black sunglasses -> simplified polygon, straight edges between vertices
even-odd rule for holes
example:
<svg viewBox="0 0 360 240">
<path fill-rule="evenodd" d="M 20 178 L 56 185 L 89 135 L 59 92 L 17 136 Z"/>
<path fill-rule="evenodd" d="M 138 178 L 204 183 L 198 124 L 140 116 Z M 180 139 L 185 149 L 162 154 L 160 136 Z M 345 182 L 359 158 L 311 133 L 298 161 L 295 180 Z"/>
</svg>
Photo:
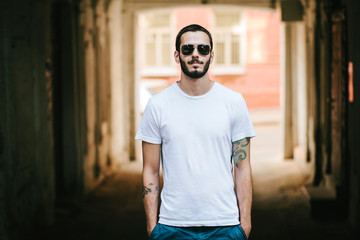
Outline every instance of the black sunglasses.
<svg viewBox="0 0 360 240">
<path fill-rule="evenodd" d="M 187 45 L 182 45 L 181 50 L 182 54 L 184 55 L 188 55 L 192 54 L 195 48 L 196 47 L 192 44 L 185 44 Z M 201 55 L 208 55 L 210 52 L 210 45 L 200 44 L 196 46 L 198 51 Z"/>
</svg>

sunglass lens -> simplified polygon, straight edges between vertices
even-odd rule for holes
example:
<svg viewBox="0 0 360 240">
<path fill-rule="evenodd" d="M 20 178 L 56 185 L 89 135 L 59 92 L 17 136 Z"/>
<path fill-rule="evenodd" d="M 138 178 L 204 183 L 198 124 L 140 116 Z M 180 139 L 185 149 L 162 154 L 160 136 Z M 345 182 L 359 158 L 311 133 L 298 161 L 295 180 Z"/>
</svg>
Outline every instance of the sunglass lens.
<svg viewBox="0 0 360 240">
<path fill-rule="evenodd" d="M 181 49 L 181 50 L 184 56 L 185 55 L 190 55 L 194 50 L 194 45 L 183 45 Z"/>
<path fill-rule="evenodd" d="M 210 51 L 210 47 L 207 45 L 198 45 L 198 50 L 201 55 L 208 55 Z"/>
</svg>

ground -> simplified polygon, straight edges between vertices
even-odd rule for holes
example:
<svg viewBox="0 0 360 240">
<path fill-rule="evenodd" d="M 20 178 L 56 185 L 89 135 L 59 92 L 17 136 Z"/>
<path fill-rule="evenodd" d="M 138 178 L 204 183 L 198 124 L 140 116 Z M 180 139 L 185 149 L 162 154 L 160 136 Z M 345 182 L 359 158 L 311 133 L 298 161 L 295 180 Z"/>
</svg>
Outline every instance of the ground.
<svg viewBox="0 0 360 240">
<path fill-rule="evenodd" d="M 307 200 L 300 189 L 308 180 L 294 160 L 285 160 L 281 158 L 281 130 L 278 118 L 278 112 L 254 112 L 252 114 L 257 135 L 251 142 L 251 160 L 253 169 L 254 197 L 252 216 L 253 228 L 249 239 L 262 240 L 271 240 L 324 239 L 328 240 L 337 239 L 353 240 L 357 238 L 347 222 L 342 220 L 315 220 L 310 217 L 310 207 Z M 90 240 L 94 239 L 119 240 L 142 240 L 147 239 L 146 235 L 145 218 L 142 203 L 141 162 L 133 162 L 123 167 L 121 171 L 105 181 L 102 185 L 86 198 L 80 208 L 67 207 L 58 207 L 56 223 L 54 226 L 41 228 L 27 235 L 26 239 L 63 239 Z"/>
</svg>

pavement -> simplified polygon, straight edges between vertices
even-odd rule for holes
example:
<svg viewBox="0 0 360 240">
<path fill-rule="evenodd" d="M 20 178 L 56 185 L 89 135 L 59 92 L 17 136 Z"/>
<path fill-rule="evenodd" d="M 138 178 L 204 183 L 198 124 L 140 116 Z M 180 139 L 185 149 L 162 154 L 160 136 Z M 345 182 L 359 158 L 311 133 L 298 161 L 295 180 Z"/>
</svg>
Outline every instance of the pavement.
<svg viewBox="0 0 360 240">
<path fill-rule="evenodd" d="M 357 239 L 354 231 L 345 220 L 315 220 L 310 217 L 310 207 L 301 190 L 304 183 L 308 180 L 294 160 L 283 160 L 281 154 L 280 113 L 278 109 L 266 109 L 264 110 L 251 110 L 250 113 L 253 120 L 257 136 L 251 141 L 251 158 L 253 173 L 254 194 L 252 216 L 253 229 L 249 239 L 262 240 L 270 240 L 325 239 L 329 240 L 336 239 L 352 240 Z M 142 203 L 141 188 L 141 173 L 142 163 L 138 161 L 124 165 L 120 172 L 109 178 L 91 194 L 85 198 L 81 207 L 69 208 L 65 211 L 58 211 L 56 222 L 53 226 L 35 229 L 30 233 L 26 233 L 26 238 L 20 239 L 63 239 L 90 240 L 94 239 L 119 240 L 142 240 L 147 239 L 145 226 L 146 222 Z"/>
</svg>

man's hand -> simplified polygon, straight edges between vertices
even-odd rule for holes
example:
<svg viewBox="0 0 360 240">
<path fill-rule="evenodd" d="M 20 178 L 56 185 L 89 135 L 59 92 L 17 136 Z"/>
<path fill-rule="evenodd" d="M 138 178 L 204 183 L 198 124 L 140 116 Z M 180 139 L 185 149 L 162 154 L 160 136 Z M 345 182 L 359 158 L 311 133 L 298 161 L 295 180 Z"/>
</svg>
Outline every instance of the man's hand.
<svg viewBox="0 0 360 240">
<path fill-rule="evenodd" d="M 147 227 L 147 231 L 149 238 L 150 236 L 156 225 L 157 224 L 153 225 L 155 224 L 148 224 Z"/>
<path fill-rule="evenodd" d="M 241 226 L 245 233 L 247 237 L 248 239 L 251 231 L 251 224 L 241 224 Z"/>
</svg>

